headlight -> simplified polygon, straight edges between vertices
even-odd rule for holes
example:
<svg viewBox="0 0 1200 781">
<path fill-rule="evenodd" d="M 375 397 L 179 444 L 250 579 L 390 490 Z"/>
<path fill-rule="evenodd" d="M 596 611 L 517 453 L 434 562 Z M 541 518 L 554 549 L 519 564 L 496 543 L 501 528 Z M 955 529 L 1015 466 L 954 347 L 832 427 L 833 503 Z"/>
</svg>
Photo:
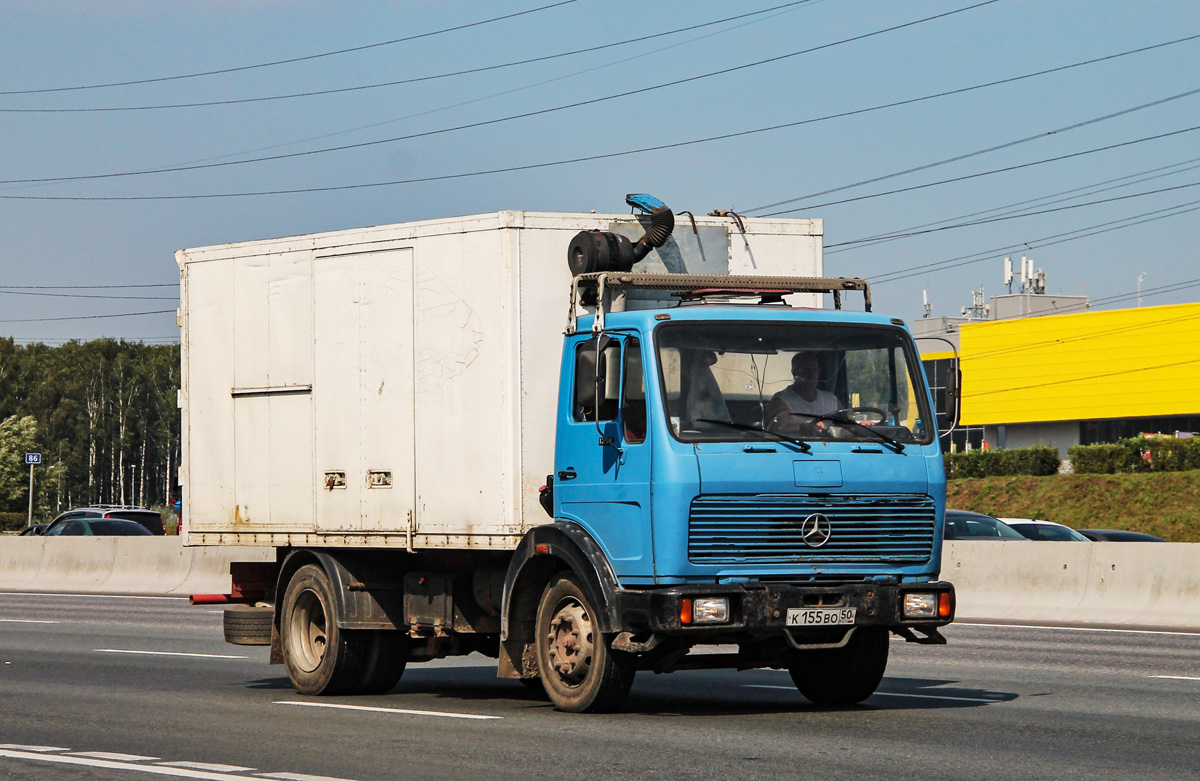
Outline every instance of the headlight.
<svg viewBox="0 0 1200 781">
<path fill-rule="evenodd" d="M 937 616 L 938 601 L 936 593 L 905 593 L 903 599 L 903 614 L 905 618 L 933 618 Z"/>
<path fill-rule="evenodd" d="M 698 597 L 682 600 L 681 611 L 681 624 L 712 624 L 729 622 L 729 601 L 727 597 Z"/>
</svg>

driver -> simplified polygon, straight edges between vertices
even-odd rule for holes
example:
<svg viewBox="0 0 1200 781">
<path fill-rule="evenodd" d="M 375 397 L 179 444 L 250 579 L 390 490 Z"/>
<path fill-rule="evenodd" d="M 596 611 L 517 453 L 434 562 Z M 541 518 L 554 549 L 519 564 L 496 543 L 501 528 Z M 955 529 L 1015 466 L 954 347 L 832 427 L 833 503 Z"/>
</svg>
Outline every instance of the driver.
<svg viewBox="0 0 1200 781">
<path fill-rule="evenodd" d="M 766 407 L 765 414 L 768 429 L 786 428 L 812 422 L 808 415 L 816 416 L 832 414 L 840 408 L 837 396 L 816 386 L 820 378 L 820 365 L 815 352 L 799 352 L 794 355 L 791 362 L 793 384 L 774 395 Z"/>
</svg>

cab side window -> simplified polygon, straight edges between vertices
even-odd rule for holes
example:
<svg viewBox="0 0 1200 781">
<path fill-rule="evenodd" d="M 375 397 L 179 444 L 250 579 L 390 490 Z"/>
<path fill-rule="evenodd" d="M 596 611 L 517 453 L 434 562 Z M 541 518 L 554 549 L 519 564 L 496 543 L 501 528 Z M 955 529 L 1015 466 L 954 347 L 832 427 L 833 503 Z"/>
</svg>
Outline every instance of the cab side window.
<svg viewBox="0 0 1200 781">
<path fill-rule="evenodd" d="M 623 377 L 622 407 L 621 412 L 624 441 L 630 444 L 638 444 L 644 442 L 646 437 L 646 414 L 645 385 L 642 364 L 642 353 L 639 340 L 631 337 L 626 342 Z"/>
<path fill-rule="evenodd" d="M 596 379 L 596 367 L 597 347 L 595 338 L 580 343 L 576 348 L 572 413 L 573 420 L 580 422 L 597 420 Z M 602 397 L 599 403 L 599 421 L 611 421 L 616 419 L 618 410 L 618 384 L 620 380 L 620 341 L 610 340 L 600 351 L 600 360 L 604 362 L 606 383 L 600 390 Z"/>
</svg>

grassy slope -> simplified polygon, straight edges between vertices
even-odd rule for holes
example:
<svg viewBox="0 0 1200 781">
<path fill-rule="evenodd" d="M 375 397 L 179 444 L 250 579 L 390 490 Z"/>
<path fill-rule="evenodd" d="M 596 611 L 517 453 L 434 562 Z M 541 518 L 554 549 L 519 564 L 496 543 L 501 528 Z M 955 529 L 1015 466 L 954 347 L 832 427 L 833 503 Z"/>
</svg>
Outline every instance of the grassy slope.
<svg viewBox="0 0 1200 781">
<path fill-rule="evenodd" d="M 1077 528 L 1127 529 L 1156 535 L 1173 542 L 1200 542 L 1200 470 L 1186 472 L 1110 475 L 1061 475 L 1045 477 L 1002 477 L 949 481 L 947 506 L 1005 517 L 1034 517 L 1055 521 Z"/>
</svg>

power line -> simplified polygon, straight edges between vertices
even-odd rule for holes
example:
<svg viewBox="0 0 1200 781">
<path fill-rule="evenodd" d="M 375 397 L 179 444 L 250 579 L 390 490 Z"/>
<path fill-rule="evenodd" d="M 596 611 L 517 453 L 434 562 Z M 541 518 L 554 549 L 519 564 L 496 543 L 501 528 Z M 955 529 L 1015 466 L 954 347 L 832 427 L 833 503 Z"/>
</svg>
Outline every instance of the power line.
<svg viewBox="0 0 1200 781">
<path fill-rule="evenodd" d="M 987 218 L 944 226 L 891 235 L 888 238 L 903 238 L 937 232 L 998 222 L 1098 205 L 1200 186 L 1200 182 L 1174 186 L 1076 204 L 1026 212 L 1019 214 Z M 868 238 L 848 241 L 827 245 L 831 248 L 851 245 L 873 240 Z"/>
<path fill-rule="evenodd" d="M 1014 213 L 1032 208 L 1031 204 L 1042 202 L 1054 203 L 1120 188 L 1193 170 L 1200 167 L 1200 165 L 1187 165 L 1199 161 L 1200 157 L 1184 161 L 1098 182 L 996 207 L 900 229 L 891 233 L 879 234 L 864 242 L 870 242 L 851 247 L 844 247 L 827 251 L 825 255 L 837 254 L 893 241 L 893 233 L 901 233 L 921 228 L 943 224 L 997 212 L 1005 213 L 1005 209 L 1012 209 Z M 1080 193 L 1071 197 L 1051 200 L 1072 193 Z M 1117 182 L 1125 182 L 1111 187 L 1102 187 Z M 1026 209 L 1016 209 L 1016 207 L 1026 207 Z M 1091 193 L 1081 192 L 1090 189 Z M 1179 169 L 1173 171 L 1167 169 Z"/>
<path fill-rule="evenodd" d="M 795 0 L 786 3 L 755 11 L 657 33 L 554 54 L 438 74 L 364 85 L 259 97 L 198 102 L 166 104 L 75 108 L 0 108 L 0 113 L 74 113 L 142 111 L 220 106 L 312 97 L 368 90 L 431 81 L 504 69 L 590 53 L 679 34 L 760 15 L 813 2 L 813 0 Z"/>
<path fill-rule="evenodd" d="M 1097 379 L 1103 379 L 1115 376 L 1132 374 L 1174 367 L 1196 363 L 1200 363 L 1200 358 L 1118 371 L 1109 371 L 1101 374 L 1040 383 L 991 391 L 978 391 L 974 393 L 963 393 L 962 398 L 983 396 L 999 394 L 1081 382 Z"/>
<path fill-rule="evenodd" d="M 0 195 L 0 199 L 64 201 L 132 201 L 205 199 L 235 197 L 249 197 L 354 190 L 451 180 L 532 170 L 601 160 L 680 148 L 781 130 L 933 99 L 970 90 L 981 89 L 1094 62 L 1090 60 L 1070 65 L 964 88 L 876 106 L 759 128 L 716 135 L 703 138 L 620 151 L 544 162 L 450 174 L 347 185 L 223 193 L 145 196 L 34 196 Z M 1200 92 L 1199 88 L 1053 130 L 1024 140 L 1029 140 L 1067 131 L 1145 109 Z M 1161 137 L 1153 136 L 1092 151 L 1099 151 Z M 1049 162 L 1071 156 L 1067 155 L 1043 161 Z M 1191 131 L 1187 129 L 1164 135 Z M 943 163 L 935 163 L 924 167 L 932 167 Z"/>
<path fill-rule="evenodd" d="M 24 286 L 0 285 L 0 290 L 4 291 L 21 290 L 57 290 L 80 289 L 126 289 L 168 287 L 178 287 L 178 282 L 172 283 L 115 284 L 97 285 L 62 285 Z"/>
<path fill-rule="evenodd" d="M 561 0 L 561 1 L 527 10 L 396 39 L 338 50 L 244 66 L 240 66 L 180 75 L 87 85 L 64 87 L 18 90 L 0 91 L 0 96 L 75 91 L 147 84 L 225 74 L 295 63 L 344 54 L 358 52 L 458 31 L 539 12 L 576 2 L 578 0 Z"/>
<path fill-rule="evenodd" d="M 534 117 L 637 95 L 778 62 L 802 55 L 870 38 L 990 5 L 1001 0 L 984 0 L 972 5 L 833 42 L 698 75 L 582 101 L 445 128 L 383 139 L 299 152 L 240 160 L 111 173 L 60 177 L 0 180 L 0 184 L 23 184 L 91 180 L 186 171 L 231 166 L 293 158 L 368 147 L 494 125 L 519 119 Z"/>
<path fill-rule="evenodd" d="M 116 300 L 178 300 L 177 297 L 147 296 L 127 296 L 82 294 L 52 293 L 0 289 L 0 295 L 36 296 L 41 297 L 72 298 Z"/>
<path fill-rule="evenodd" d="M 761 216 L 778 216 L 785 213 L 821 208 L 923 189 L 1012 171 L 1083 156 L 1200 130 L 1200 125 L 1179 130 L 1163 133 L 1077 152 L 1057 156 L 1036 161 L 1013 165 L 912 186 L 822 203 L 812 204 L 785 211 Z M 902 237 L 901 233 L 891 233 L 855 241 L 868 241 L 876 239 L 888 239 Z"/>
<path fill-rule="evenodd" d="M 1132 216 L 1104 222 L 1090 226 L 1002 247 L 902 269 L 886 273 L 879 279 L 871 279 L 871 285 L 880 285 L 936 271 L 941 271 L 1002 257 L 1006 254 L 1023 249 L 1034 250 L 1177 216 L 1200 210 L 1200 199 Z"/>
<path fill-rule="evenodd" d="M 6 319 L 0 319 L 0 323 L 18 323 L 63 321 L 104 319 L 165 314 L 175 314 L 177 310 L 174 309 L 143 312 L 121 313 L 114 314 L 40 318 Z"/>
<path fill-rule="evenodd" d="M 834 193 L 936 167 L 1008 148 L 1111 119 L 1200 93 L 1200 89 L 1193 89 L 1154 101 L 1053 130 L 1040 133 L 1005 143 L 903 170 L 807 195 L 789 199 L 746 211 L 757 211 L 806 199 Z M 799 207 L 757 216 L 778 216 L 800 210 L 807 207 Z"/>
</svg>

